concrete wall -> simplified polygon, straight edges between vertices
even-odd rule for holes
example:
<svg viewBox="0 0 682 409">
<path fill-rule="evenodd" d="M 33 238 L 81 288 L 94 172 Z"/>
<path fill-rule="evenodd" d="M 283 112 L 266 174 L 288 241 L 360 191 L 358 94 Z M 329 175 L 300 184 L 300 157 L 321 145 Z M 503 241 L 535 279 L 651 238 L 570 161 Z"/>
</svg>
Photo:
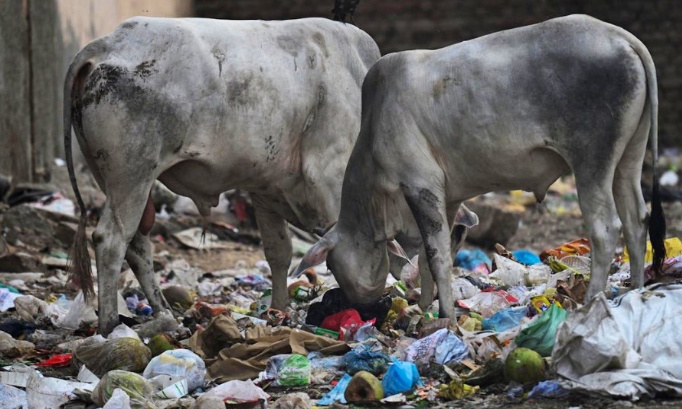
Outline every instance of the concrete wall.
<svg viewBox="0 0 682 409">
<path fill-rule="evenodd" d="M 138 15 L 168 17 L 193 16 L 193 0 L 0 0 L 0 173 L 7 174 L 19 181 L 49 181 L 52 164 L 55 157 L 63 157 L 62 100 L 63 81 L 66 70 L 76 53 L 86 44 L 96 38 L 107 34 L 125 19 Z"/>
<path fill-rule="evenodd" d="M 659 114 L 660 144 L 682 146 L 682 44 L 682 1 L 677 0 L 393 0 L 361 0 L 355 14 L 355 23 L 371 35 L 379 45 L 383 53 L 419 48 L 438 48 L 493 32 L 538 22 L 551 18 L 574 13 L 584 13 L 625 28 L 640 38 L 649 49 L 657 66 L 660 108 Z M 315 16 L 330 17 L 334 0 L 311 1 L 307 0 L 195 0 L 197 15 L 204 17 L 232 19 L 285 19 Z"/>
</svg>

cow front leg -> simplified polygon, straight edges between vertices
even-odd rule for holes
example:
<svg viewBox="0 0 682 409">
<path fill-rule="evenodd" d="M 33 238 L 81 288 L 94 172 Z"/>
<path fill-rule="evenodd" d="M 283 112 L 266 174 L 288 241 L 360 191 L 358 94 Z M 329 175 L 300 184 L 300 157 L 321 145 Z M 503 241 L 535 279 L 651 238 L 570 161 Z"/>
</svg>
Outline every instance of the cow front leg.
<svg viewBox="0 0 682 409">
<path fill-rule="evenodd" d="M 421 309 L 425 311 L 434 301 L 435 293 L 435 284 L 429 267 L 429 263 L 423 245 L 419 254 L 418 263 L 421 285 L 421 289 L 420 298 L 418 304 Z"/>
<path fill-rule="evenodd" d="M 287 278 L 288 269 L 291 263 L 292 255 L 292 245 L 287 222 L 279 215 L 263 206 L 263 200 L 256 195 L 252 195 L 255 211 L 256 218 L 261 236 L 266 259 L 270 267 L 272 274 L 272 307 L 278 309 L 282 310 L 288 305 Z"/>
<path fill-rule="evenodd" d="M 446 318 L 454 318 L 454 304 L 451 289 L 451 271 L 452 261 L 451 250 L 450 227 L 447 219 L 443 191 L 428 187 L 415 187 L 402 184 L 402 188 L 407 202 L 413 214 L 423 239 L 424 251 L 433 279 L 440 290 L 438 294 L 439 304 L 439 316 Z M 420 259 L 420 263 L 425 261 Z"/>
<path fill-rule="evenodd" d="M 457 218 L 457 213 L 460 203 L 447 205 L 447 213 L 450 218 L 455 214 L 455 221 L 450 234 L 451 252 L 451 256 L 453 260 L 459 250 L 463 246 L 469 228 L 478 223 L 478 216 L 468 216 L 471 219 L 465 220 Z M 419 265 L 420 274 L 422 285 L 422 291 L 420 295 L 419 305 L 421 309 L 426 309 L 433 303 L 435 292 L 433 279 L 426 261 L 422 261 Z M 427 260 L 423 245 L 420 253 L 419 260 Z M 438 292 L 445 291 L 452 292 L 452 288 L 445 289 L 439 288 Z M 467 215 L 474 214 L 466 209 Z"/>
<path fill-rule="evenodd" d="M 162 312 L 170 311 L 170 307 L 162 293 L 156 280 L 153 268 L 153 249 L 152 244 L 148 236 L 143 234 L 138 230 L 135 234 L 126 252 L 125 258 L 133 271 L 155 315 Z"/>
</svg>

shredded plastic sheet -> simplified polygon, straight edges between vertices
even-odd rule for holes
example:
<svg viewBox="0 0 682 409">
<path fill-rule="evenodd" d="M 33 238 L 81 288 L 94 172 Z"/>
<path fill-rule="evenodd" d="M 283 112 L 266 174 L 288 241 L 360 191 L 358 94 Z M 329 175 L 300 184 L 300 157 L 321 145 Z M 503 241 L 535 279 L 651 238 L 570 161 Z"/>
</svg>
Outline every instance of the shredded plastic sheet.
<svg viewBox="0 0 682 409">
<path fill-rule="evenodd" d="M 601 294 L 580 310 L 573 312 L 559 328 L 552 356 L 553 368 L 562 380 L 561 384 L 566 388 L 593 394 L 638 400 L 643 397 L 652 397 L 658 394 L 682 397 L 682 339 L 678 334 L 682 323 L 682 284 L 678 283 L 654 285 L 641 290 L 634 290 L 610 302 Z"/>
</svg>

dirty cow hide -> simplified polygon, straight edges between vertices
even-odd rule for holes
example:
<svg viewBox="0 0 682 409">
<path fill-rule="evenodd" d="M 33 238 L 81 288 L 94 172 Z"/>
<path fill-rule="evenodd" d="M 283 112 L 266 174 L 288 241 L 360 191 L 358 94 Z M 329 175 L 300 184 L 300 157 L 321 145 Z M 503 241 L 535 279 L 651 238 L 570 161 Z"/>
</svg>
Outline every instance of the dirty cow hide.
<svg viewBox="0 0 682 409">
<path fill-rule="evenodd" d="M 273 273 L 273 307 L 283 308 L 287 300 L 286 277 L 292 254 L 287 222 L 309 231 L 329 225 L 338 216 L 342 175 L 360 127 L 360 87 L 366 71 L 380 57 L 378 47 L 366 33 L 351 25 L 318 18 L 283 21 L 231 21 L 204 19 L 137 18 L 124 22 L 112 33 L 89 44 L 76 56 L 66 75 L 64 108 L 65 144 L 71 180 L 84 218 L 85 211 L 74 176 L 71 155 L 71 124 L 88 164 L 107 200 L 93 238 L 97 260 L 101 333 L 107 334 L 118 322 L 115 299 L 117 278 L 124 258 L 133 269 L 155 312 L 168 308 L 154 279 L 150 240 L 145 234 L 153 221 L 153 209 L 147 205 L 151 187 L 157 179 L 174 192 L 192 198 L 202 215 L 208 215 L 222 192 L 237 188 L 247 191 L 252 198 L 266 256 Z M 92 286 L 83 219 L 72 256 L 74 273 L 90 295 Z"/>
<path fill-rule="evenodd" d="M 633 287 L 642 287 L 647 224 L 654 250 L 654 267 L 659 268 L 664 257 L 665 221 L 661 206 L 657 174 L 653 174 L 653 209 L 649 217 L 639 182 L 647 143 L 651 144 L 654 165 L 657 159 L 657 87 L 654 63 L 646 47 L 628 31 L 587 16 L 574 15 L 497 33 L 437 50 L 418 50 L 389 54 L 378 61 L 366 75 L 362 95 L 362 128 L 344 176 L 340 220 L 306 256 L 310 260 L 326 260 L 342 288 L 353 287 L 347 295 L 352 303 L 369 303 L 381 295 L 374 282 L 357 277 L 381 277 L 385 264 L 386 244 L 401 225 L 390 216 L 397 203 L 407 203 L 419 227 L 425 246 L 425 256 L 438 288 L 450 288 L 452 214 L 463 200 L 492 191 L 522 189 L 533 193 L 540 202 L 550 185 L 560 176 L 573 172 L 592 249 L 592 277 L 588 290 L 588 299 L 605 289 L 608 271 L 622 225 L 626 246 L 630 249 Z M 439 291 L 441 317 L 453 317 L 453 303 L 451 291 Z M 427 261 L 420 255 L 420 268 Z"/>
</svg>

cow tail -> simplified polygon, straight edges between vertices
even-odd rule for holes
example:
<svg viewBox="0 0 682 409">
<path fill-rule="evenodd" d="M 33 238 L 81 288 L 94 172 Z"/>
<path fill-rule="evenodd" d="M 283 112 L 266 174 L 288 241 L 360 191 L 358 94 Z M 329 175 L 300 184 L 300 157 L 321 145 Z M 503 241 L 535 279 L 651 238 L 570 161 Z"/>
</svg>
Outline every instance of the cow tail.
<svg viewBox="0 0 682 409">
<path fill-rule="evenodd" d="M 645 70 L 648 96 L 650 108 L 650 121 L 649 138 L 652 154 L 652 172 L 653 176 L 652 187 L 651 212 L 649 220 L 649 235 L 653 251 L 653 268 L 655 273 L 659 274 L 666 256 L 666 251 L 664 242 L 666 234 L 666 223 L 661 202 L 659 180 L 657 167 L 658 159 L 658 97 L 656 72 L 653 60 L 649 52 L 642 42 L 631 36 L 635 39 L 629 42 L 639 56 Z"/>
<path fill-rule="evenodd" d="M 68 70 L 65 78 L 63 100 L 64 146 L 67 167 L 71 184 L 80 212 L 80 217 L 77 230 L 69 257 L 68 269 L 72 281 L 80 287 L 86 300 L 94 294 L 94 284 L 90 259 L 88 251 L 86 234 L 87 218 L 87 210 L 78 187 L 73 163 L 72 146 L 72 135 L 73 103 L 79 99 L 76 88 L 82 89 L 83 82 L 93 64 L 90 59 L 100 53 L 103 43 L 97 40 L 84 48 L 74 59 Z M 77 105 L 76 110 L 81 109 Z"/>
</svg>

